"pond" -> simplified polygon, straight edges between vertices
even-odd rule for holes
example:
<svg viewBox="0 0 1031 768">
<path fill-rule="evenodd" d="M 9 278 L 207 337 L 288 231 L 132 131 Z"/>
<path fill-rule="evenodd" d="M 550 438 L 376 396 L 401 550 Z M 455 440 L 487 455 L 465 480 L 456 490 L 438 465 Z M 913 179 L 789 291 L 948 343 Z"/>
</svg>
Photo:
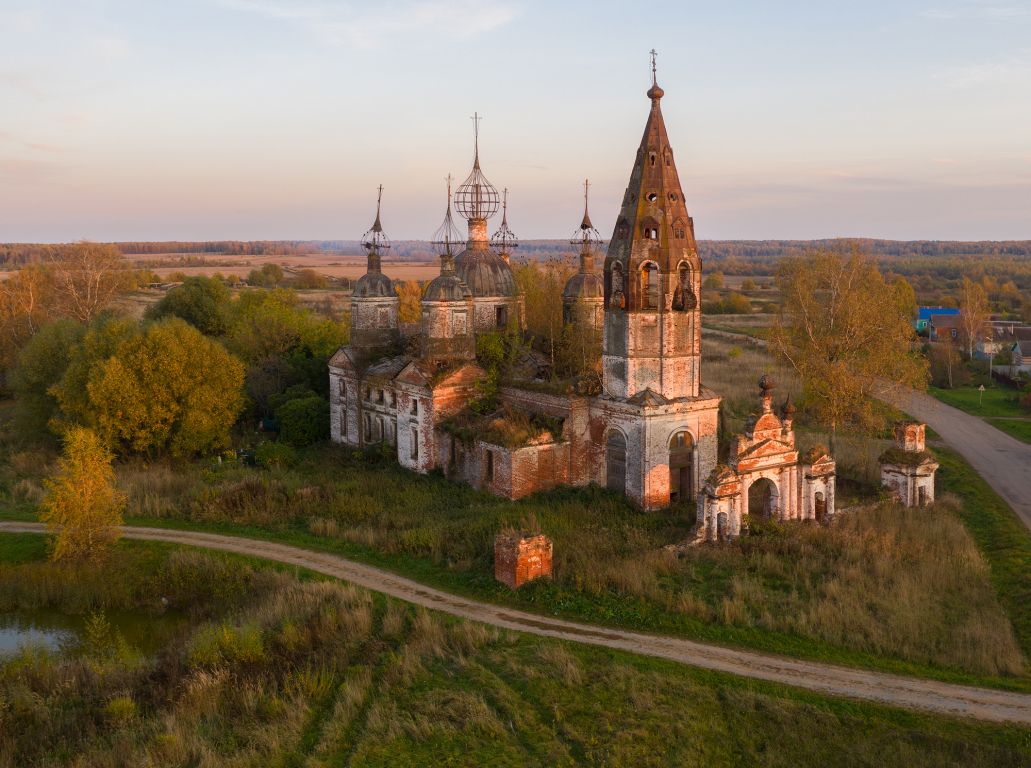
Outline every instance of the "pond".
<svg viewBox="0 0 1031 768">
<path fill-rule="evenodd" d="M 28 645 L 42 646 L 57 652 L 77 653 L 81 648 L 89 615 L 71 615 L 48 609 L 8 612 L 0 616 L 0 658 L 16 653 L 21 647 Z M 160 615 L 129 611 L 108 611 L 103 614 L 112 631 L 121 634 L 129 645 L 146 655 L 156 652 L 181 628 L 188 623 L 187 617 L 177 612 L 168 611 Z"/>
</svg>

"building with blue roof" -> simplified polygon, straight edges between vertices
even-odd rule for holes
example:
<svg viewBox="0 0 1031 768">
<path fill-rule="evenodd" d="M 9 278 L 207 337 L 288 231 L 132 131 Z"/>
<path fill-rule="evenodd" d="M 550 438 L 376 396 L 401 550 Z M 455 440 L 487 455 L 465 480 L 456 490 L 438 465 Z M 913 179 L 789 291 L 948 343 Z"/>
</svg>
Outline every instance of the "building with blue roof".
<svg viewBox="0 0 1031 768">
<path fill-rule="evenodd" d="M 948 316 L 955 316 L 960 314 L 960 309 L 952 307 L 922 307 L 918 307 L 918 313 L 915 323 L 915 327 L 918 333 L 925 329 L 933 315 Z"/>
</svg>

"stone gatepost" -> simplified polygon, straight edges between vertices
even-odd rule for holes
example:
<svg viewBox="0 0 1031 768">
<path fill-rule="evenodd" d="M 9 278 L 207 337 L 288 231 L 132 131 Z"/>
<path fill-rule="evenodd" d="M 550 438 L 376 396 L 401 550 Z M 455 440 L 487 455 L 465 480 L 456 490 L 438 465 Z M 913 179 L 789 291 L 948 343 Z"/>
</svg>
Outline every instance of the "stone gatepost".
<svg viewBox="0 0 1031 768">
<path fill-rule="evenodd" d="M 553 545 L 549 538 L 541 534 L 536 535 L 511 531 L 500 532 L 496 537 L 494 550 L 495 568 L 495 578 L 514 589 L 531 580 L 552 575 L 552 561 Z"/>
<path fill-rule="evenodd" d="M 939 465 L 932 454 L 925 447 L 925 424 L 911 421 L 899 421 L 894 426 L 895 445 L 886 450 L 880 457 L 882 486 L 888 488 L 900 504 L 907 507 L 922 507 L 934 502 L 935 494 L 935 474 Z"/>
</svg>

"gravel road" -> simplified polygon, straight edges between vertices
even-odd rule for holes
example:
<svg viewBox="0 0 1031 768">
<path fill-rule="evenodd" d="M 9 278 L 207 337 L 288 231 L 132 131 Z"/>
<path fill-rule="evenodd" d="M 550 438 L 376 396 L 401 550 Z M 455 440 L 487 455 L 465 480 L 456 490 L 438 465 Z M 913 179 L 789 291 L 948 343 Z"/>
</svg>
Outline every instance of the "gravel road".
<svg viewBox="0 0 1031 768">
<path fill-rule="evenodd" d="M 779 683 L 820 693 L 990 721 L 1031 725 L 1031 695 L 960 685 L 837 666 L 718 646 L 678 638 L 658 636 L 561 620 L 476 601 L 450 594 L 374 567 L 364 565 L 333 554 L 315 552 L 294 546 L 220 534 L 139 527 L 124 527 L 125 538 L 167 542 L 237 553 L 304 567 L 413 604 L 506 629 L 658 657 L 698 667 Z M 0 522 L 0 532 L 44 532 L 43 526 L 35 523 Z"/>
</svg>

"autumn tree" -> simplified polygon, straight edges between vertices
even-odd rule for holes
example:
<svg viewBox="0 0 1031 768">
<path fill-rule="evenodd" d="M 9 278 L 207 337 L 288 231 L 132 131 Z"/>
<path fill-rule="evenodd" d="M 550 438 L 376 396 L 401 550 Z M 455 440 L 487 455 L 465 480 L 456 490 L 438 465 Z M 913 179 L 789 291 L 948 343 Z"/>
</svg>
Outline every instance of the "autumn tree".
<svg viewBox="0 0 1031 768">
<path fill-rule="evenodd" d="M 840 426 L 870 419 L 870 399 L 877 386 L 926 387 L 927 361 L 913 349 L 911 319 L 898 290 L 886 283 L 873 261 L 856 250 L 849 254 L 822 251 L 782 260 L 777 279 L 782 298 L 781 314 L 772 331 L 771 344 L 800 375 L 808 408 L 835 433 Z"/>
<path fill-rule="evenodd" d="M 28 341 L 19 354 L 17 364 L 10 374 L 10 385 L 16 396 L 15 411 L 15 425 L 19 434 L 36 439 L 48 433 L 48 426 L 58 410 L 58 400 L 52 390 L 64 377 L 70 361 L 86 333 L 86 327 L 70 318 L 61 318 L 44 326 Z"/>
<path fill-rule="evenodd" d="M 951 335 L 946 334 L 941 337 L 939 341 L 930 346 L 929 357 L 932 379 L 937 386 L 954 388 L 956 371 L 961 367 L 962 361 Z"/>
<path fill-rule="evenodd" d="M 31 263 L 11 275 L 5 280 L 0 280 L 0 367 L 6 370 L 14 364 L 22 347 L 42 326 L 57 315 L 56 308 L 55 286 L 52 274 L 45 266 Z"/>
<path fill-rule="evenodd" d="M 577 376 L 593 371 L 600 372 L 603 334 L 601 330 L 595 328 L 595 312 L 599 311 L 598 306 L 585 302 L 578 302 L 571 307 L 570 316 L 562 329 L 556 350 L 555 371 L 561 376 Z"/>
<path fill-rule="evenodd" d="M 707 275 L 703 282 L 703 288 L 714 290 L 719 290 L 723 289 L 725 281 L 723 273 L 719 271 L 713 271 Z"/>
<path fill-rule="evenodd" d="M 114 355 L 122 343 L 137 336 L 140 332 L 139 324 L 132 319 L 108 313 L 101 313 L 90 323 L 80 341 L 71 348 L 65 369 L 59 381 L 48 389 L 48 393 L 54 397 L 58 407 L 51 420 L 51 428 L 59 434 L 68 426 L 89 425 L 94 414 L 94 408 L 89 396 L 88 385 L 93 371 Z"/>
<path fill-rule="evenodd" d="M 87 389 L 90 406 L 89 422 L 106 443 L 121 450 L 150 455 L 168 453 L 181 458 L 229 445 L 229 431 L 243 407 L 244 365 L 219 343 L 206 337 L 181 319 L 172 318 L 146 326 L 142 332 L 120 343 L 112 356 L 90 372 Z"/>
<path fill-rule="evenodd" d="M 327 278 L 314 270 L 309 268 L 300 270 L 295 274 L 293 282 L 297 289 L 313 290 L 314 289 L 325 289 L 329 283 Z"/>
<path fill-rule="evenodd" d="M 40 518 L 46 525 L 53 537 L 51 541 L 51 557 L 55 560 L 101 559 L 117 540 L 125 506 L 125 498 L 116 488 L 111 454 L 95 433 L 85 428 L 78 427 L 68 430 L 64 436 L 64 451 L 59 459 L 57 473 L 45 482 L 47 494 L 41 506 Z"/>
<path fill-rule="evenodd" d="M 972 357 L 975 343 L 982 338 L 988 326 L 989 314 L 989 305 L 987 295 L 983 286 L 964 277 L 960 293 L 960 320 L 968 355 Z"/>
<path fill-rule="evenodd" d="M 53 277 L 55 292 L 61 306 L 61 314 L 71 317 L 83 323 L 87 323 L 102 310 L 109 306 L 118 293 L 125 289 L 131 276 L 119 251 L 111 245 L 88 242 L 81 242 L 60 251 L 49 264 Z"/>
<path fill-rule="evenodd" d="M 419 282 L 412 280 L 394 282 L 395 290 L 399 299 L 399 323 L 418 323 L 421 318 L 421 300 L 423 289 Z"/>
<path fill-rule="evenodd" d="M 328 396 L 328 379 L 326 368 L 329 359 L 347 339 L 347 323 L 336 323 L 299 305 L 296 294 L 290 290 L 276 289 L 271 291 L 255 290 L 245 291 L 233 304 L 226 341 L 228 348 L 246 363 L 246 392 L 261 411 L 268 412 L 268 398 L 297 384 L 305 384 L 314 392 Z"/>
<path fill-rule="evenodd" d="M 214 278 L 195 276 L 187 279 L 182 285 L 172 288 L 155 304 L 148 308 L 145 316 L 149 319 L 159 319 L 170 316 L 179 317 L 192 325 L 206 335 L 217 336 L 224 334 L 228 330 L 231 296 L 229 290 L 223 282 Z"/>
<path fill-rule="evenodd" d="M 562 296 L 565 285 L 574 272 L 571 262 L 555 260 L 544 263 L 530 262 L 515 266 L 513 270 L 517 285 L 523 296 L 527 330 L 533 339 L 536 347 L 548 355 L 554 368 L 559 355 L 563 325 L 563 307 Z"/>
</svg>

